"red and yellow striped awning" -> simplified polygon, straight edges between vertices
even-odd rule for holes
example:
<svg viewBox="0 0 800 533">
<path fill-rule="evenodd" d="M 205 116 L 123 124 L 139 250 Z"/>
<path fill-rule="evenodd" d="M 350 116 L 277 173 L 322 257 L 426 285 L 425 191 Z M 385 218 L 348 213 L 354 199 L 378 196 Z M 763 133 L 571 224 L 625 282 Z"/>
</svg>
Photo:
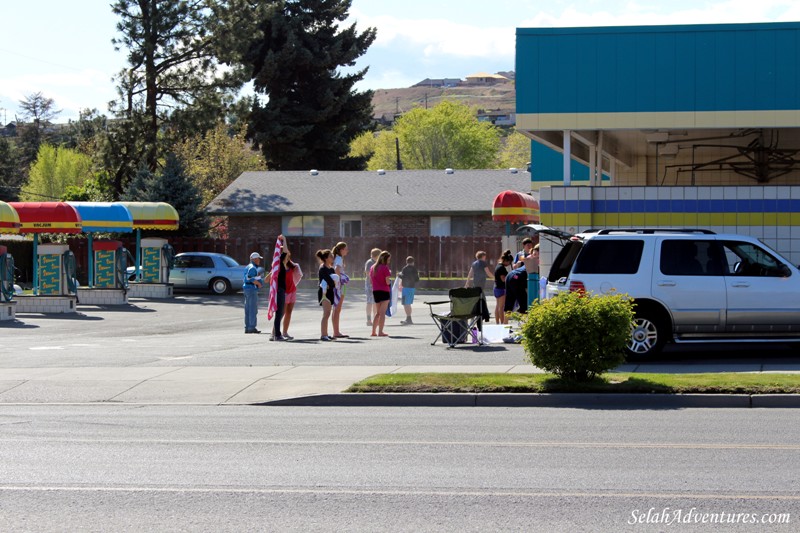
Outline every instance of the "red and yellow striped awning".
<svg viewBox="0 0 800 533">
<path fill-rule="evenodd" d="M 18 234 L 20 231 L 21 224 L 18 214 L 14 208 L 6 202 L 0 201 L 0 233 Z"/>
<path fill-rule="evenodd" d="M 133 229 L 177 230 L 179 226 L 179 216 L 174 207 L 167 203 L 163 202 L 119 202 L 129 209 L 133 219 Z"/>
<path fill-rule="evenodd" d="M 82 221 L 76 209 L 68 204 L 63 202 L 9 202 L 18 214 L 21 225 L 19 233 L 80 233 L 82 228 Z"/>
<path fill-rule="evenodd" d="M 508 190 L 502 192 L 495 197 L 492 209 L 492 219 L 499 221 L 522 222 L 538 222 L 540 218 L 539 203 L 533 196 L 515 191 Z"/>
</svg>

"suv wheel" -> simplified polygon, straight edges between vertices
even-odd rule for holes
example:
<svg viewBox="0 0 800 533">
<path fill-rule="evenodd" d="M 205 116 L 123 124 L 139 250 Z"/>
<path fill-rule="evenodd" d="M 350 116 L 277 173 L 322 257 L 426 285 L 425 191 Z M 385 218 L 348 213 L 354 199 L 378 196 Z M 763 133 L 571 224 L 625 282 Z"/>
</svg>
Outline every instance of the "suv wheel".
<svg viewBox="0 0 800 533">
<path fill-rule="evenodd" d="M 667 324 L 658 314 L 651 311 L 637 313 L 631 332 L 631 338 L 626 351 L 629 359 L 646 358 L 652 357 L 660 352 L 667 340 Z"/>
<path fill-rule="evenodd" d="M 231 286 L 227 279 L 221 278 L 216 278 L 211 281 L 211 289 L 215 294 L 222 295 L 230 292 Z"/>
</svg>

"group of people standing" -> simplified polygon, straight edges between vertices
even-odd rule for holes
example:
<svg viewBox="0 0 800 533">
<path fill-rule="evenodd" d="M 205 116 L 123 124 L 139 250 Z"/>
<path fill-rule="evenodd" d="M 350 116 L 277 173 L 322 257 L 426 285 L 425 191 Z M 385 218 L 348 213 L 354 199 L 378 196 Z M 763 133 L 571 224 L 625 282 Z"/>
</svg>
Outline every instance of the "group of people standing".
<svg viewBox="0 0 800 533">
<path fill-rule="evenodd" d="M 391 271 L 390 267 L 391 253 L 374 248 L 364 266 L 365 282 L 365 291 L 367 296 L 366 309 L 366 325 L 372 327 L 372 336 L 389 336 L 384 331 L 387 311 L 391 303 L 392 294 Z M 420 279 L 419 273 L 415 265 L 415 258 L 408 256 L 405 265 L 398 275 L 402 289 L 401 299 L 406 317 L 400 325 L 413 325 L 412 314 L 412 309 L 417 283 Z"/>
<path fill-rule="evenodd" d="M 284 236 L 280 234 L 278 238 L 282 245 L 280 255 L 275 296 L 276 300 L 273 330 L 270 336 L 270 341 L 284 341 L 293 339 L 288 332 L 297 294 L 297 285 L 304 276 L 299 264 L 293 262 Z M 263 258 L 257 251 L 250 254 L 250 262 L 246 268 L 243 281 L 243 290 L 245 302 L 245 334 L 258 334 L 262 332 L 257 329 L 258 291 L 264 284 L 271 282 L 272 270 L 262 277 L 260 265 Z"/>
<path fill-rule="evenodd" d="M 346 242 L 339 242 L 333 248 L 318 250 L 316 256 L 320 263 L 318 274 L 318 302 L 322 309 L 320 328 L 320 340 L 326 342 L 350 337 L 340 330 L 341 315 L 349 277 L 345 271 L 345 257 L 349 254 Z M 371 327 L 373 337 L 386 337 L 385 320 L 392 296 L 390 260 L 392 255 L 375 247 L 364 267 L 367 301 L 367 325 Z M 282 245 L 277 279 L 275 316 L 270 341 L 282 341 L 294 339 L 288 333 L 293 308 L 296 301 L 297 285 L 303 275 L 299 265 L 292 261 L 285 238 L 282 234 L 278 239 Z M 263 258 L 258 252 L 253 252 L 244 274 L 243 287 L 245 306 L 245 334 L 262 333 L 257 329 L 258 291 L 264 284 L 271 282 L 272 271 L 263 275 L 260 265 Z M 411 316 L 416 285 L 420 278 L 413 256 L 406 259 L 406 265 L 398 275 L 402 288 L 402 303 L 407 316 L 401 324 L 406 325 L 413 323 Z M 332 327 L 332 335 L 329 330 L 329 320 Z"/>
<path fill-rule="evenodd" d="M 524 249 L 513 256 L 510 250 L 506 250 L 501 254 L 493 274 L 486 261 L 487 254 L 483 251 L 477 251 L 475 260 L 470 267 L 465 287 L 473 286 L 484 288 L 486 280 L 493 277 L 494 281 L 493 293 L 496 299 L 495 320 L 497 324 L 505 324 L 508 320 L 506 313 L 516 311 L 523 313 L 527 312 L 528 304 L 527 284 L 528 280 L 528 273 L 539 273 L 539 244 L 534 245 L 532 239 L 526 237 L 522 242 Z"/>
<path fill-rule="evenodd" d="M 539 264 L 538 243 L 535 247 L 530 237 L 522 240 L 523 250 L 514 255 L 506 249 L 499 259 L 494 272 L 488 267 L 486 251 L 478 251 L 469 270 L 465 286 L 484 287 L 487 279 L 494 279 L 493 292 L 496 300 L 495 321 L 500 324 L 507 323 L 507 313 L 515 310 L 524 314 L 528 307 L 527 285 L 528 273 L 538 272 Z M 318 301 L 323 310 L 320 328 L 320 340 L 325 342 L 350 337 L 340 330 L 341 314 L 349 278 L 345 271 L 345 258 L 349 254 L 346 242 L 339 242 L 332 248 L 317 251 L 316 256 L 320 262 L 318 274 Z M 392 297 L 391 253 L 374 247 L 364 266 L 366 301 L 366 324 L 372 328 L 371 337 L 386 337 L 385 321 Z M 278 239 L 282 244 L 277 280 L 275 317 L 270 340 L 276 341 L 293 340 L 288 332 L 297 292 L 297 285 L 303 276 L 300 266 L 292 261 L 285 238 L 282 234 Z M 245 333 L 260 333 L 256 326 L 258 288 L 271 281 L 271 272 L 263 276 L 259 267 L 263 257 L 257 252 L 253 252 L 244 275 L 243 289 L 245 302 Z M 397 277 L 402 288 L 401 299 L 406 316 L 401 325 L 412 325 L 412 310 L 417 282 L 421 279 L 413 257 L 409 256 Z M 332 336 L 329 332 L 329 319 L 332 327 Z"/>
</svg>

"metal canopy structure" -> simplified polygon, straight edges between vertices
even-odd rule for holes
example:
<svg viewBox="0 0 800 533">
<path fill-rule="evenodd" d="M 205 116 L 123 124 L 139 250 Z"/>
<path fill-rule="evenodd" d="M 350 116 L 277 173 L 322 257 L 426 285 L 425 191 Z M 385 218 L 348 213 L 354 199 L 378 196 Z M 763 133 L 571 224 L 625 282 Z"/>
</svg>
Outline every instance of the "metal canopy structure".
<svg viewBox="0 0 800 533">
<path fill-rule="evenodd" d="M 117 202 L 68 202 L 69 205 L 75 208 L 78 212 L 82 221 L 82 231 L 86 233 L 109 232 L 129 233 L 133 231 L 133 216 L 129 210 L 124 204 Z"/>
<path fill-rule="evenodd" d="M 82 231 L 87 234 L 88 247 L 88 287 L 94 287 L 93 233 L 103 232 L 124 233 L 129 233 L 133 231 L 133 218 L 129 209 L 119 202 L 67 202 L 77 210 L 82 220 Z"/>
<path fill-rule="evenodd" d="M 55 233 L 76 234 L 82 232 L 82 221 L 79 214 L 75 208 L 65 202 L 12 202 L 8 204 L 14 208 L 18 215 L 21 224 L 20 233 L 30 233 L 36 235 L 43 233 Z"/>
<path fill-rule="evenodd" d="M 127 208 L 131 214 L 133 219 L 133 229 L 173 230 L 177 230 L 179 226 L 179 216 L 174 207 L 167 203 L 163 202 L 118 202 Z"/>
<path fill-rule="evenodd" d="M 82 231 L 82 221 L 77 210 L 69 204 L 62 202 L 13 202 L 9 204 L 15 209 L 19 216 L 21 226 L 20 233 L 33 233 L 33 260 L 35 265 L 37 261 L 38 251 L 38 234 L 43 233 L 53 233 L 76 234 Z M 33 267 L 33 280 L 34 294 L 38 294 L 39 289 L 38 268 Z"/>
<path fill-rule="evenodd" d="M 169 204 L 164 202 L 119 202 L 129 210 L 133 218 L 133 227 L 136 231 L 135 276 L 137 280 L 140 279 L 141 255 L 141 229 L 166 230 L 177 230 L 179 226 L 179 216 L 177 210 Z"/>
<path fill-rule="evenodd" d="M 16 211 L 12 206 L 5 202 L 0 201 L 0 233 L 13 234 L 19 234 L 21 225 L 18 213 Z"/>
</svg>

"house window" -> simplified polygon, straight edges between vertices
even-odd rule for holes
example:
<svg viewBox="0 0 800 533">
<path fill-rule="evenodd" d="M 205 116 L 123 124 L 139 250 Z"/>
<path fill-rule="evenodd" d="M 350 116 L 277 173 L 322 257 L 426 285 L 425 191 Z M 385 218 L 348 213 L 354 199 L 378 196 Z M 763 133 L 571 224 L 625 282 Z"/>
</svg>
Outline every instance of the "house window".
<svg viewBox="0 0 800 533">
<path fill-rule="evenodd" d="M 360 216 L 341 216 L 340 221 L 340 235 L 343 237 L 362 237 L 362 221 Z"/>
<path fill-rule="evenodd" d="M 311 237 L 324 236 L 324 216 L 284 216 L 282 219 L 282 228 L 284 236 L 293 236 L 297 237 L 304 236 Z"/>
<path fill-rule="evenodd" d="M 450 222 L 451 236 L 473 236 L 473 221 L 471 216 L 453 216 Z"/>
<path fill-rule="evenodd" d="M 430 218 L 430 235 L 437 237 L 446 237 L 451 235 L 451 221 L 450 217 L 432 216 Z"/>
</svg>

